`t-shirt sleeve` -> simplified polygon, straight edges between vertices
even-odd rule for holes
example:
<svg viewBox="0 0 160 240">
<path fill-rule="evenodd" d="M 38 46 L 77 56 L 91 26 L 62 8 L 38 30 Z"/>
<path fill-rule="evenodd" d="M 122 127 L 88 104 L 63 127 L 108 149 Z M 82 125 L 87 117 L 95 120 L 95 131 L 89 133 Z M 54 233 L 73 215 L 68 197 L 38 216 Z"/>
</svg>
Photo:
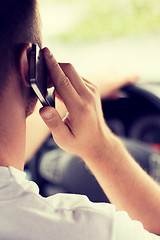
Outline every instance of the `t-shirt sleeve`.
<svg viewBox="0 0 160 240">
<path fill-rule="evenodd" d="M 65 194 L 58 194 L 52 198 L 56 210 L 56 214 L 60 214 L 61 217 L 63 217 L 63 228 L 67 233 L 68 239 L 71 239 L 74 235 L 76 240 L 82 239 L 84 240 L 88 239 L 97 240 L 160 240 L 160 237 L 150 233 L 146 231 L 141 223 L 137 221 L 131 220 L 127 213 L 123 211 L 116 211 L 115 207 L 111 204 L 103 203 L 93 203 L 89 201 L 87 197 L 79 195 Z M 70 223 L 70 232 L 68 232 L 68 223 Z"/>
<path fill-rule="evenodd" d="M 145 230 L 142 224 L 138 221 L 133 220 L 129 217 L 127 213 L 123 211 L 117 211 L 116 210 L 114 219 L 115 225 L 115 239 L 118 240 L 126 239 L 129 240 L 160 240 L 160 237 L 153 234 Z"/>
</svg>

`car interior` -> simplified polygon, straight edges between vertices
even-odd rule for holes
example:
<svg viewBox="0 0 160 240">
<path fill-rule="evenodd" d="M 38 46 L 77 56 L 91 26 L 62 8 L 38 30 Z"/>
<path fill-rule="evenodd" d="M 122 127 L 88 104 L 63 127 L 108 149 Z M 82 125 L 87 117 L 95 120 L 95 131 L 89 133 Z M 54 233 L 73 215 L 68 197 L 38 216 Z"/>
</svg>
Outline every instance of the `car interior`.
<svg viewBox="0 0 160 240">
<path fill-rule="evenodd" d="M 102 100 L 102 108 L 106 122 L 113 132 L 122 139 L 123 142 L 127 149 L 144 170 L 158 182 L 160 182 L 160 84 L 158 81 L 142 80 L 135 84 L 126 86 L 120 90 L 121 94 L 118 98 L 110 100 Z M 82 159 L 65 152 L 57 146 L 52 137 L 50 135 L 39 150 L 28 163 L 25 168 L 28 178 L 36 182 L 39 187 L 41 195 L 46 197 L 58 193 L 73 193 L 86 195 L 92 202 L 109 202 L 109 201 L 93 175 L 82 160 Z"/>
</svg>

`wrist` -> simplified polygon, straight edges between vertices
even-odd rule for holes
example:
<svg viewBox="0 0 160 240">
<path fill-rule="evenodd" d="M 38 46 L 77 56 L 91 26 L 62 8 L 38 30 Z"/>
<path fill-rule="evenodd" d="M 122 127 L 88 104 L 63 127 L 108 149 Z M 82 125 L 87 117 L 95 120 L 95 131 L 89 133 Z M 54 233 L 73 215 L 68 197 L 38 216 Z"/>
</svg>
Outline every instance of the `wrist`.
<svg viewBox="0 0 160 240">
<path fill-rule="evenodd" d="M 89 165 L 93 165 L 102 164 L 105 160 L 105 164 L 112 164 L 110 163 L 116 160 L 116 156 L 120 150 L 121 151 L 122 151 L 123 145 L 120 139 L 107 128 L 106 131 L 102 131 L 104 132 L 100 135 L 99 140 L 97 139 L 95 139 L 95 143 L 90 146 L 88 146 L 88 150 L 86 155 L 80 157 L 85 160 L 84 161 Z"/>
</svg>

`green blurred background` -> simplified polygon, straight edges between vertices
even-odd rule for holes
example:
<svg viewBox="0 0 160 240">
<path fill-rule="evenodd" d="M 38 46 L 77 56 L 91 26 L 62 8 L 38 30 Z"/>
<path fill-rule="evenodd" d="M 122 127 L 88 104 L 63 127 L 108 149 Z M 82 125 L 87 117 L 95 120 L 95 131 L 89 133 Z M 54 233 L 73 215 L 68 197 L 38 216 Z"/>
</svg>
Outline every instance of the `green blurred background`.
<svg viewBox="0 0 160 240">
<path fill-rule="evenodd" d="M 42 15 L 44 43 L 50 47 L 55 53 L 56 57 L 61 61 L 70 61 L 77 66 L 80 71 L 87 74 L 87 77 L 95 77 L 99 74 L 103 75 L 103 78 L 108 69 L 114 68 L 124 72 L 136 72 L 145 78 L 160 78 L 160 71 L 159 69 L 160 59 L 160 4 L 159 0 L 39 0 L 41 15 Z"/>
<path fill-rule="evenodd" d="M 61 20 L 65 23 L 65 22 L 74 21 L 70 26 L 57 34 L 53 32 L 50 37 L 54 38 L 52 40 L 58 39 L 60 41 L 81 41 L 89 41 L 95 39 L 100 39 L 108 37 L 117 37 L 127 35 L 132 35 L 145 33 L 158 34 L 160 33 L 160 4 L 159 0 L 56 0 L 45 0 L 45 5 L 50 5 L 50 9 L 56 9 L 58 5 L 62 11 L 56 12 L 56 15 L 62 16 Z"/>
</svg>

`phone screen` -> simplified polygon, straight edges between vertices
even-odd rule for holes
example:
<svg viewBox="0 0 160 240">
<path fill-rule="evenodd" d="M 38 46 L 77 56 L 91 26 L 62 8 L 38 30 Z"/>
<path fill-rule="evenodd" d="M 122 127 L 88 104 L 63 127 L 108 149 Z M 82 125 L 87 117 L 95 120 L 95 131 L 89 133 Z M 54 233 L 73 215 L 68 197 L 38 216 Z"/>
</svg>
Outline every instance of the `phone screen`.
<svg viewBox="0 0 160 240">
<path fill-rule="evenodd" d="M 29 78 L 31 86 L 43 106 L 50 106 L 50 105 L 46 97 L 47 95 L 47 70 L 45 60 L 41 51 L 39 51 L 39 47 L 35 44 L 32 44 L 32 47 L 28 54 L 29 68 Z"/>
</svg>

